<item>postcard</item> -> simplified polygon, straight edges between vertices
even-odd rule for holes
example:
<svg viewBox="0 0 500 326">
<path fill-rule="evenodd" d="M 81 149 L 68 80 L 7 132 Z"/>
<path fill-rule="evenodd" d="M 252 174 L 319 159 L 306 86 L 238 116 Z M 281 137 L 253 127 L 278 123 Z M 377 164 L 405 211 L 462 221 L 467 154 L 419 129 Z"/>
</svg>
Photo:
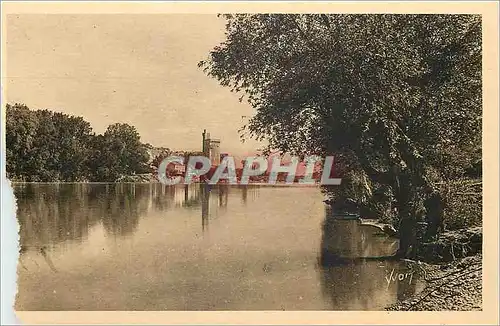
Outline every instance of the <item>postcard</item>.
<svg viewBox="0 0 500 326">
<path fill-rule="evenodd" d="M 385 324 L 498 324 L 498 2 L 243 2 L 2 2 L 2 161 L 2 289 L 2 310 L 26 324 Z"/>
</svg>

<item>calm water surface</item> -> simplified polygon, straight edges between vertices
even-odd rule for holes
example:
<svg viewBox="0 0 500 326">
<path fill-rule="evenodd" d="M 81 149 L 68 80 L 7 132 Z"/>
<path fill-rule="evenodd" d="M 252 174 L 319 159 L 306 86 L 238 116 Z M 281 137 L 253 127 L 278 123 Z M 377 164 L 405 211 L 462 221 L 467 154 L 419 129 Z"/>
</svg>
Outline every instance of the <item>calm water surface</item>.
<svg viewBox="0 0 500 326">
<path fill-rule="evenodd" d="M 217 186 L 211 188 L 201 185 L 167 187 L 158 184 L 18 184 L 14 186 L 18 204 L 21 250 L 18 278 L 19 290 L 16 302 L 16 310 L 379 310 L 419 290 L 421 286 L 417 276 L 400 280 L 395 275 L 409 273 L 410 269 L 401 262 L 367 261 L 355 263 L 333 263 L 332 256 L 354 257 L 382 255 L 397 249 L 397 242 L 379 235 L 375 228 L 361 225 L 356 221 L 340 221 L 326 218 L 322 195 L 318 188 Z M 388 282 L 392 273 L 394 281 Z"/>
</svg>

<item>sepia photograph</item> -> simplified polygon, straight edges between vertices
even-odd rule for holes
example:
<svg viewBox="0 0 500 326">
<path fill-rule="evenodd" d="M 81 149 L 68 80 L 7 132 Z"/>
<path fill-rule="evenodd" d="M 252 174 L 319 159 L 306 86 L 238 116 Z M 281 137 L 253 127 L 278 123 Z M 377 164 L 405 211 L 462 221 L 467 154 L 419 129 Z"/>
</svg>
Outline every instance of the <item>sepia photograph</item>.
<svg viewBox="0 0 500 326">
<path fill-rule="evenodd" d="M 221 11 L 217 13 L 98 13 L 10 13 L 3 16 L 2 124 L 5 140 L 5 174 L 14 195 L 19 242 L 17 272 L 16 311 L 364 311 L 394 312 L 407 311 L 483 311 L 483 196 L 484 30 L 481 13 L 359 13 L 334 12 L 298 13 Z"/>
</svg>

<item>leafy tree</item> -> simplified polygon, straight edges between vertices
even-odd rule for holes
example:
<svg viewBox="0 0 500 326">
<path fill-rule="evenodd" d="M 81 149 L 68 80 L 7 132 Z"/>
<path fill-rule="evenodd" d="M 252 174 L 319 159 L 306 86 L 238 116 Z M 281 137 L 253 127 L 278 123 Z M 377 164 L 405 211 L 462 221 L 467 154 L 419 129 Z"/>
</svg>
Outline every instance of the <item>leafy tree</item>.
<svg viewBox="0 0 500 326">
<path fill-rule="evenodd" d="M 112 175 L 110 167 L 114 165 L 112 159 L 107 149 L 105 139 L 103 135 L 96 135 L 91 142 L 91 153 L 89 159 L 89 173 L 90 181 L 99 182 L 114 181 L 119 175 Z"/>
<path fill-rule="evenodd" d="M 150 172 L 147 165 L 148 157 L 146 146 L 141 143 L 139 135 L 135 127 L 125 124 L 116 124 L 109 126 L 104 135 L 94 135 L 89 123 L 82 118 L 54 112 L 47 110 L 31 110 L 23 104 L 8 105 L 6 109 L 7 176 L 13 180 L 39 182 L 76 181 L 113 181 L 124 175 Z"/>
<path fill-rule="evenodd" d="M 92 178 L 97 181 L 114 181 L 123 176 L 138 173 L 143 173 L 150 172 L 147 165 L 149 157 L 146 148 L 140 141 L 140 136 L 135 127 L 125 124 L 117 123 L 109 126 L 103 135 L 96 137 L 94 144 L 93 159 L 91 164 L 97 173 Z"/>
<path fill-rule="evenodd" d="M 410 255 L 409 248 L 415 248 L 415 234 L 417 219 L 426 212 L 423 203 L 429 189 L 437 182 L 457 177 L 475 162 L 480 154 L 481 120 L 481 18 L 474 15 L 261 15 L 226 15 L 226 40 L 211 51 L 208 60 L 198 63 L 208 74 L 247 99 L 257 112 L 242 131 L 260 140 L 267 140 L 271 148 L 295 154 L 335 155 L 344 184 L 338 192 L 342 201 L 349 197 L 362 206 L 369 206 L 376 193 L 386 194 L 381 196 L 398 215 L 401 239 L 399 255 Z"/>
<path fill-rule="evenodd" d="M 36 137 L 34 142 L 32 151 L 28 162 L 35 173 L 31 175 L 37 178 L 31 181 L 40 181 L 44 182 L 61 181 L 61 171 L 57 169 L 58 165 L 58 161 L 57 148 L 59 140 L 59 132 L 53 118 L 53 113 L 48 110 L 39 110 L 34 112 L 37 122 Z"/>
<path fill-rule="evenodd" d="M 90 124 L 79 117 L 73 117 L 60 113 L 56 113 L 46 110 L 31 111 L 24 104 L 7 105 L 6 141 L 7 145 L 7 172 L 9 176 L 28 181 L 80 181 L 85 179 L 86 173 L 86 162 L 88 154 L 88 146 L 91 136 Z"/>
<path fill-rule="evenodd" d="M 23 180 L 28 179 L 31 172 L 28 163 L 36 134 L 35 134 L 37 122 L 35 117 L 26 105 L 18 104 L 13 105 L 7 104 L 6 107 L 6 159 L 7 163 L 6 168 L 7 178 L 18 178 Z"/>
<path fill-rule="evenodd" d="M 57 132 L 58 138 L 52 143 L 54 146 L 52 153 L 58 159 L 54 167 L 56 170 L 60 171 L 60 179 L 66 181 L 83 181 L 87 179 L 88 173 L 88 158 L 90 154 L 90 145 L 93 135 L 91 134 L 92 130 L 90 124 L 81 117 L 70 116 L 60 113 L 53 113 L 53 119 Z"/>
<path fill-rule="evenodd" d="M 150 165 L 155 168 L 157 169 L 165 158 L 170 157 L 168 156 L 172 155 L 172 151 L 168 148 L 162 148 L 162 151 L 153 157 L 152 158 Z"/>
</svg>

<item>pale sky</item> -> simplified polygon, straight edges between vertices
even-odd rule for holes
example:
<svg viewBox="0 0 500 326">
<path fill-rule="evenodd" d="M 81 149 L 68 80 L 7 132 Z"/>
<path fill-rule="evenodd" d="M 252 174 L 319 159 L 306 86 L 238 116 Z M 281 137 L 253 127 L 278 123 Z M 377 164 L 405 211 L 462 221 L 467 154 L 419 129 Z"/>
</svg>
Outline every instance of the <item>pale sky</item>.
<svg viewBox="0 0 500 326">
<path fill-rule="evenodd" d="M 240 143 L 238 130 L 244 123 L 242 116 L 253 115 L 253 110 L 249 104 L 238 102 L 238 96 L 205 74 L 196 64 L 201 60 L 206 59 L 210 50 L 224 40 L 224 20 L 214 15 L 164 15 L 130 15 L 104 14 L 100 15 L 9 15 L 7 22 L 7 43 L 6 50 L 7 74 L 6 99 L 8 103 L 21 102 L 32 108 L 44 108 L 79 116 L 90 122 L 95 132 L 102 133 L 109 124 L 117 122 L 129 123 L 137 128 L 143 142 L 179 150 L 201 150 L 201 133 L 205 127 L 213 136 L 221 139 L 221 151 L 239 155 L 254 151 L 260 145 L 252 140 Z"/>
</svg>

